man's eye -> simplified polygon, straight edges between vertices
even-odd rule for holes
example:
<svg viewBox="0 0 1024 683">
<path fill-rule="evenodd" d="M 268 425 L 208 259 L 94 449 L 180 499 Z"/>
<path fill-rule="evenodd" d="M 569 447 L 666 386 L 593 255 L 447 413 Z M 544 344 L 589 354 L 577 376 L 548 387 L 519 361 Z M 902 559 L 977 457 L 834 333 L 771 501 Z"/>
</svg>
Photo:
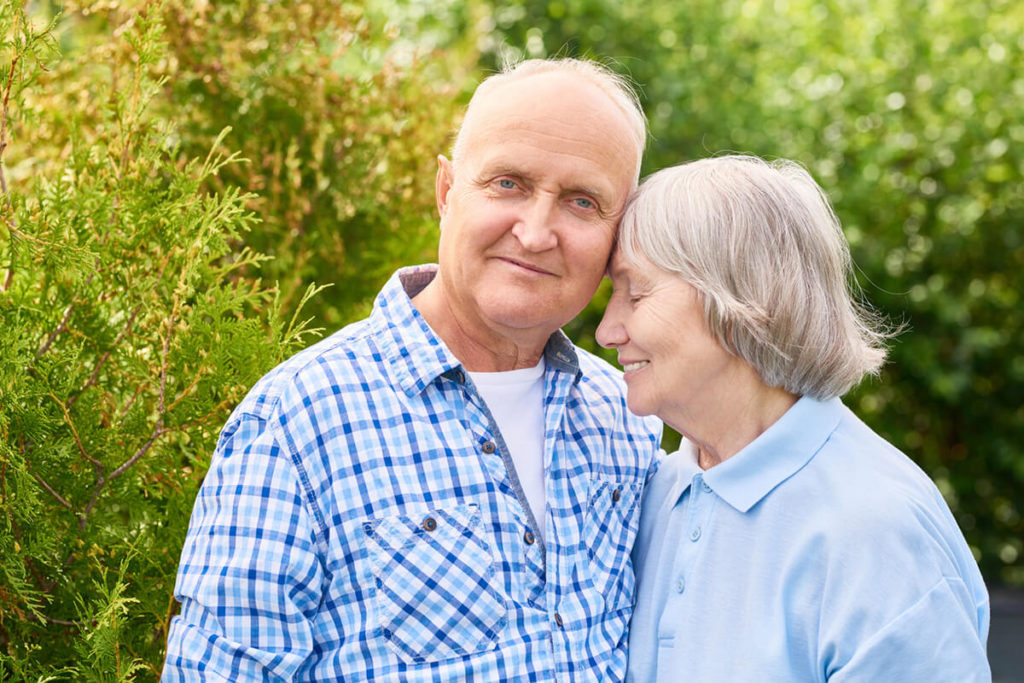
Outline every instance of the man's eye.
<svg viewBox="0 0 1024 683">
<path fill-rule="evenodd" d="M 595 204 L 590 200 L 581 196 L 580 198 L 574 199 L 574 203 L 581 208 L 588 209 L 594 208 Z"/>
<path fill-rule="evenodd" d="M 515 182 L 507 178 L 503 178 L 498 181 L 499 186 L 503 189 L 515 189 L 517 186 Z"/>
</svg>

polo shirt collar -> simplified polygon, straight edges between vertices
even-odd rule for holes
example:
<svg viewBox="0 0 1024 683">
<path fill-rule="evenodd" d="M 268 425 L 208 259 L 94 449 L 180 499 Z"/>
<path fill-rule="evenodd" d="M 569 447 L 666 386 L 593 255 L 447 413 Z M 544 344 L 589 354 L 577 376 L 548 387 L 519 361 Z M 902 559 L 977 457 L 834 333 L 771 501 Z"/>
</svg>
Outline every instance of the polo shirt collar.
<svg viewBox="0 0 1024 683">
<path fill-rule="evenodd" d="M 372 318 L 381 334 L 381 350 L 396 385 L 409 397 L 417 395 L 440 375 L 445 375 L 461 383 L 466 379 L 461 363 L 429 326 L 411 301 L 437 274 L 439 268 L 435 263 L 398 269 L 391 277 L 376 298 Z M 572 343 L 560 329 L 549 338 L 545 348 L 545 359 L 547 367 L 569 373 L 578 381 L 580 373 L 578 356 Z"/>
<path fill-rule="evenodd" d="M 804 395 L 784 415 L 753 441 L 732 457 L 703 473 L 703 480 L 716 494 L 740 512 L 746 513 L 776 487 L 806 465 L 822 447 L 839 424 L 844 408 L 839 397 L 822 402 Z"/>
</svg>

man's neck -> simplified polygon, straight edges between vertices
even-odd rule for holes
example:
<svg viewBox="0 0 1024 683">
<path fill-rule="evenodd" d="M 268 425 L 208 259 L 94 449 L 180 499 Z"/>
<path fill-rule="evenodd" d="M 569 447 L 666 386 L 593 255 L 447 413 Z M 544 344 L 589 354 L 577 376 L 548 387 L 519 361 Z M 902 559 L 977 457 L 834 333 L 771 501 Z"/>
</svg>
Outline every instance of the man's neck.
<svg viewBox="0 0 1024 683">
<path fill-rule="evenodd" d="M 461 319 L 451 307 L 443 293 L 439 278 L 435 277 L 433 281 L 412 298 L 412 304 L 418 310 L 432 330 L 461 362 L 466 370 L 473 372 L 498 372 L 533 367 L 539 362 L 547 342 L 547 337 L 540 339 L 536 333 L 517 334 L 515 330 L 495 329 L 478 320 L 476 324 Z"/>
</svg>

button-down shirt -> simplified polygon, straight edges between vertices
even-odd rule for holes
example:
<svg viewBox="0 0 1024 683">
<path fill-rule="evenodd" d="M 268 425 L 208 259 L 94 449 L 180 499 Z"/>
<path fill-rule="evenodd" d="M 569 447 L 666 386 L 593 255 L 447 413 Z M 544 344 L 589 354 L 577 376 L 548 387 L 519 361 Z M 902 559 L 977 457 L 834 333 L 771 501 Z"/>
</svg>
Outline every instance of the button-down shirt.
<svg viewBox="0 0 1024 683">
<path fill-rule="evenodd" d="M 691 445 L 664 459 L 648 487 L 635 554 L 639 596 L 630 632 L 629 679 L 638 683 L 678 681 L 710 682 L 879 681 L 960 683 L 991 680 L 985 649 L 989 620 L 988 596 L 975 560 L 937 488 L 915 464 L 865 426 L 838 399 L 822 402 L 804 397 L 763 434 L 734 456 L 704 472 Z"/>
<path fill-rule="evenodd" d="M 377 298 L 372 315 L 295 356 L 261 379 L 226 424 L 194 508 L 175 587 L 182 613 L 172 621 L 163 681 L 473 681 L 616 680 L 625 676 L 627 623 L 631 613 L 634 583 L 629 555 L 639 523 L 639 495 L 654 459 L 661 424 L 629 414 L 619 373 L 556 333 L 547 344 L 544 398 L 547 515 L 542 536 L 524 498 L 501 433 L 461 365 L 409 302 L 436 273 L 435 266 L 399 270 Z"/>
</svg>

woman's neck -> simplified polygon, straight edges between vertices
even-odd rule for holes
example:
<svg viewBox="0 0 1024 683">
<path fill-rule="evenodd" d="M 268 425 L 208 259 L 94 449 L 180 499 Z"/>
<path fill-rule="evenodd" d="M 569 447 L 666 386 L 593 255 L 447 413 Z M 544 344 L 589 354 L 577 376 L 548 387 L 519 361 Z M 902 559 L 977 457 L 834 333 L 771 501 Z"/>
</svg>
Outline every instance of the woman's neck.
<svg viewBox="0 0 1024 683">
<path fill-rule="evenodd" d="M 670 425 L 698 446 L 698 462 L 701 468 L 706 470 L 730 458 L 752 442 L 787 412 L 799 398 L 782 388 L 766 386 L 753 370 L 747 375 L 721 385 L 721 390 L 708 392 L 705 399 L 690 408 L 680 421 L 679 427 L 667 420 Z"/>
</svg>

